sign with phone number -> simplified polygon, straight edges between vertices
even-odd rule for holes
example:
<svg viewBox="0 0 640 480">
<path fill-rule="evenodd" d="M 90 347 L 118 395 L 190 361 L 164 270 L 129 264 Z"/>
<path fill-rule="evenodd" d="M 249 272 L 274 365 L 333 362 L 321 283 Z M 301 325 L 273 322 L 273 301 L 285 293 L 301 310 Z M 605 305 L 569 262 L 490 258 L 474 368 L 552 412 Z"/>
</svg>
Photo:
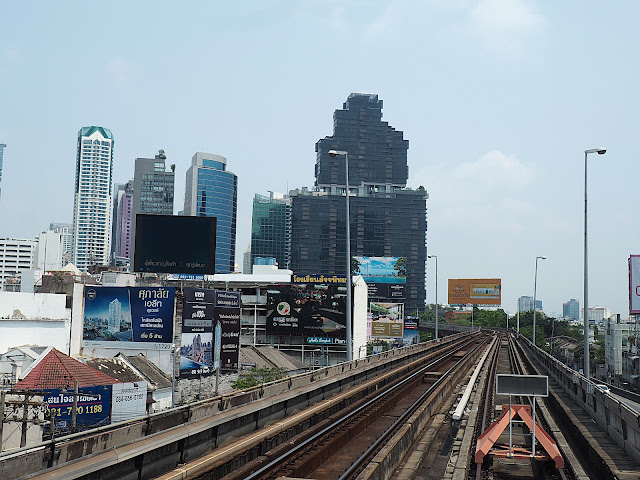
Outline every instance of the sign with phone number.
<svg viewBox="0 0 640 480">
<path fill-rule="evenodd" d="M 89 425 L 108 424 L 110 416 L 111 396 L 111 385 L 105 386 L 96 386 L 80 388 L 78 393 L 78 397 L 76 409 L 76 423 L 78 426 L 83 425 Z M 55 422 L 70 425 L 73 408 L 73 390 L 48 389 L 44 397 L 45 415 L 47 416 L 55 415 Z"/>
</svg>

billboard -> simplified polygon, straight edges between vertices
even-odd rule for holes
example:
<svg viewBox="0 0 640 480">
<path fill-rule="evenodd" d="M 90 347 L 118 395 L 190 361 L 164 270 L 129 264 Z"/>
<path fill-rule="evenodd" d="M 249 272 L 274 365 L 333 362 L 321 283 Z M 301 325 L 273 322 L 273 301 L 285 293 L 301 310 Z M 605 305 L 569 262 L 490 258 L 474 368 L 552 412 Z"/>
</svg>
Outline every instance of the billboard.
<svg viewBox="0 0 640 480">
<path fill-rule="evenodd" d="M 112 387 L 111 385 L 102 386 L 82 387 L 78 389 L 79 396 L 77 400 L 76 415 L 76 426 L 83 427 L 110 424 L 111 391 Z M 47 389 L 44 398 L 44 406 L 45 416 L 55 415 L 55 422 L 57 427 L 62 428 L 70 428 L 73 406 L 73 388 L 70 392 L 58 389 Z"/>
<path fill-rule="evenodd" d="M 239 360 L 240 310 L 240 293 L 198 288 L 184 287 L 183 323 L 181 340 L 180 377 L 186 378 L 212 374 L 218 367 L 225 369 L 237 369 Z"/>
<path fill-rule="evenodd" d="M 404 335 L 403 325 L 404 321 L 404 304 L 392 303 L 383 303 L 373 302 L 370 304 L 371 320 L 371 336 L 374 338 L 402 338 Z"/>
<path fill-rule="evenodd" d="M 216 227 L 217 219 L 213 217 L 203 217 L 136 214 L 136 223 L 134 259 L 134 272 L 200 274 L 215 274 Z"/>
<path fill-rule="evenodd" d="M 405 290 L 406 278 L 406 257 L 353 257 L 354 269 L 354 273 L 362 275 L 368 287 L 368 296 L 371 298 L 386 299 L 404 299 L 406 296 Z"/>
<path fill-rule="evenodd" d="M 317 344 L 324 343 L 331 344 L 342 343 L 338 340 L 346 337 L 345 317 L 346 303 L 346 286 L 307 283 L 288 286 L 270 286 L 267 292 L 267 311 L 266 334 L 286 334 L 299 335 L 307 337 L 307 343 Z"/>
<path fill-rule="evenodd" d="M 94 346 L 110 348 L 121 348 L 170 349 L 173 342 L 173 327 L 175 291 L 173 287 L 117 287 L 87 286 L 85 289 L 84 304 L 83 337 L 83 346 Z"/>
<path fill-rule="evenodd" d="M 453 305 L 458 304 L 489 305 L 501 305 L 501 279 L 448 279 L 448 303 Z"/>
<path fill-rule="evenodd" d="M 215 290 L 183 287 L 183 319 L 180 354 L 180 378 L 187 378 L 192 376 L 209 375 L 213 369 L 213 325 L 215 297 Z"/>
<path fill-rule="evenodd" d="M 629 273 L 630 285 L 629 289 L 630 299 L 630 314 L 640 314 L 640 255 L 631 255 L 629 259 Z"/>
<path fill-rule="evenodd" d="M 111 423 L 115 423 L 145 416 L 146 412 L 147 392 L 147 381 L 119 383 L 111 385 L 112 394 L 111 405 Z"/>
</svg>

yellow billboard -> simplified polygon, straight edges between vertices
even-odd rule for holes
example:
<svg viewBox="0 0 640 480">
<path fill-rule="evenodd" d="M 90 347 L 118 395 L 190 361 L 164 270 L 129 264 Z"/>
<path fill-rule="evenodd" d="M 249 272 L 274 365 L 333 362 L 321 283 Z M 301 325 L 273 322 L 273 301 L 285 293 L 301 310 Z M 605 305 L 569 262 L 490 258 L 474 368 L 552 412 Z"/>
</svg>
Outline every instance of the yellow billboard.
<svg viewBox="0 0 640 480">
<path fill-rule="evenodd" d="M 494 305 L 501 305 L 501 279 L 448 279 L 448 304 Z"/>
</svg>

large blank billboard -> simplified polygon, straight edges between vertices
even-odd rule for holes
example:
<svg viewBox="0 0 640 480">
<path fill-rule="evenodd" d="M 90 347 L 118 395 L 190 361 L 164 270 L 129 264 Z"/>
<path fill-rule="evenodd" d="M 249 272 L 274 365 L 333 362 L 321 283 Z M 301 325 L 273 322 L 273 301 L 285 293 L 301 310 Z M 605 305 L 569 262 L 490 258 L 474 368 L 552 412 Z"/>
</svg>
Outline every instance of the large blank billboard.
<svg viewBox="0 0 640 480">
<path fill-rule="evenodd" d="M 208 274 L 215 274 L 216 222 L 216 217 L 201 217 L 136 214 L 135 248 L 134 255 L 134 272 L 165 273 Z"/>
<path fill-rule="evenodd" d="M 631 255 L 629 260 L 630 296 L 630 314 L 640 314 L 640 255 Z"/>
<path fill-rule="evenodd" d="M 501 279 L 448 279 L 448 304 L 455 304 L 490 305 L 501 305 Z"/>
</svg>

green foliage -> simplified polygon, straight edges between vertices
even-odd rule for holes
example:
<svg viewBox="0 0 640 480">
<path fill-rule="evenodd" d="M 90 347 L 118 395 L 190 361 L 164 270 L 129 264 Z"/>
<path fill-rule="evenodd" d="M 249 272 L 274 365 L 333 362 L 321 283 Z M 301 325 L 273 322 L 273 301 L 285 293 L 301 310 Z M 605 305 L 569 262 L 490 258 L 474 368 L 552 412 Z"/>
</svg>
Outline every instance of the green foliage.
<svg viewBox="0 0 640 480">
<path fill-rule="evenodd" d="M 407 276 L 406 266 L 407 262 L 407 258 L 405 257 L 399 257 L 395 264 L 394 265 L 394 270 L 398 270 L 398 278 L 402 278 Z"/>
<path fill-rule="evenodd" d="M 266 383 L 284 378 L 287 374 L 287 370 L 281 367 L 265 368 L 259 368 L 253 367 L 250 371 L 241 374 L 239 378 L 231 385 L 235 389 L 244 389 L 249 388 Z"/>
<path fill-rule="evenodd" d="M 361 264 L 357 258 L 355 257 L 351 257 L 351 271 L 353 275 L 357 275 L 361 273 Z"/>
</svg>

